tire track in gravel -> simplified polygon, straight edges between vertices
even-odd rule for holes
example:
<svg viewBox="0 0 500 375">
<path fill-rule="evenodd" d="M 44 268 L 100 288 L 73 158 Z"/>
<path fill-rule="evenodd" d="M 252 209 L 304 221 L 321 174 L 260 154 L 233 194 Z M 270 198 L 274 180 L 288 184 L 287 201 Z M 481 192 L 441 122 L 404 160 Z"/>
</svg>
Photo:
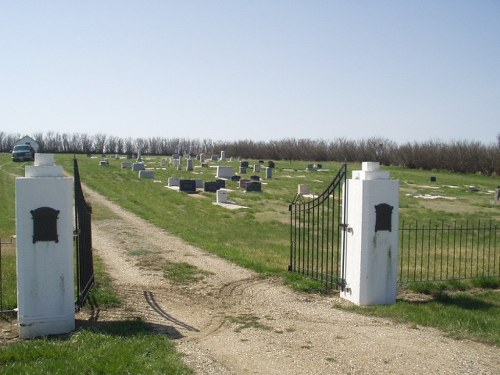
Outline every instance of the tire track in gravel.
<svg viewBox="0 0 500 375">
<path fill-rule="evenodd" d="M 318 373 L 341 374 L 347 373 L 380 374 L 500 374 L 500 349 L 465 340 L 453 340 L 434 329 L 398 324 L 388 320 L 354 314 L 332 308 L 336 304 L 343 303 L 337 296 L 329 297 L 297 293 L 282 285 L 279 280 L 264 279 L 251 272 L 192 246 L 115 205 L 93 191 L 86 191 L 87 196 L 93 205 L 102 205 L 110 209 L 117 217 L 106 220 L 95 220 L 93 224 L 93 241 L 96 252 L 104 261 L 113 278 L 115 287 L 125 298 L 124 307 L 116 311 L 101 311 L 97 314 L 100 320 L 114 320 L 138 316 L 151 323 L 159 333 L 165 333 L 174 338 L 185 362 L 199 374 L 314 374 Z M 161 271 L 139 267 L 130 251 L 140 247 L 154 250 L 156 255 L 172 262 L 186 262 L 211 273 L 198 282 L 185 286 L 173 284 L 164 279 Z"/>
</svg>

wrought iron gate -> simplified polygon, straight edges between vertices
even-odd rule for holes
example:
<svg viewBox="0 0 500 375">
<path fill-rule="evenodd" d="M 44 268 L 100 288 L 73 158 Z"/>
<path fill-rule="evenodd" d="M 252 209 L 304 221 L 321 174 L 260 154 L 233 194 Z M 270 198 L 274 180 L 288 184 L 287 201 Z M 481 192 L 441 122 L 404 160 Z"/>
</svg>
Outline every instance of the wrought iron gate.
<svg viewBox="0 0 500 375">
<path fill-rule="evenodd" d="M 345 259 L 344 254 L 346 243 L 346 234 L 344 230 L 346 226 L 342 221 L 346 214 L 347 190 L 347 165 L 344 164 L 330 185 L 321 195 L 309 198 L 298 193 L 289 206 L 290 216 L 290 258 L 289 271 L 299 273 L 305 276 L 318 281 L 331 288 L 345 287 L 345 279 L 341 262 Z"/>
<path fill-rule="evenodd" d="M 85 303 L 94 285 L 94 275 L 92 249 L 91 217 L 92 211 L 92 207 L 85 199 L 81 185 L 77 159 L 74 157 L 74 184 L 75 206 L 75 224 L 76 222 L 75 238 L 77 269 L 77 299 L 76 303 L 78 307 L 82 307 Z"/>
</svg>

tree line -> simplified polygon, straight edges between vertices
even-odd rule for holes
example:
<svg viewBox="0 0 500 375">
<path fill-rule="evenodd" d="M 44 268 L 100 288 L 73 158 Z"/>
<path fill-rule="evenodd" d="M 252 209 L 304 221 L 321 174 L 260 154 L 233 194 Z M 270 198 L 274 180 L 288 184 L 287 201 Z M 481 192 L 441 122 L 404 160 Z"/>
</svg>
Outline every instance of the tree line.
<svg viewBox="0 0 500 375">
<path fill-rule="evenodd" d="M 395 165 L 409 168 L 430 170 L 435 169 L 463 173 L 480 173 L 486 175 L 500 175 L 500 133 L 496 137 L 496 142 L 487 145 L 477 141 L 461 140 L 445 142 L 437 140 L 422 142 L 409 142 L 398 144 L 386 138 L 374 137 L 358 140 L 339 138 L 332 140 L 321 140 L 286 138 L 281 140 L 253 141 L 248 139 L 233 141 L 221 141 L 209 139 L 171 138 L 154 137 L 146 138 L 123 138 L 101 134 L 90 135 L 82 133 L 64 134 L 49 132 L 32 134 L 32 138 L 37 141 L 40 147 L 39 152 L 56 153 L 124 155 L 135 154 L 140 150 L 142 155 L 171 155 L 175 153 L 195 155 L 201 154 L 210 155 L 220 155 L 220 151 L 225 151 L 226 155 L 250 159 L 295 160 L 324 162 L 329 161 L 347 162 L 378 161 L 384 165 Z M 22 136 L 18 134 L 7 134 L 0 131 L 0 152 L 10 152 L 15 144 Z"/>
</svg>

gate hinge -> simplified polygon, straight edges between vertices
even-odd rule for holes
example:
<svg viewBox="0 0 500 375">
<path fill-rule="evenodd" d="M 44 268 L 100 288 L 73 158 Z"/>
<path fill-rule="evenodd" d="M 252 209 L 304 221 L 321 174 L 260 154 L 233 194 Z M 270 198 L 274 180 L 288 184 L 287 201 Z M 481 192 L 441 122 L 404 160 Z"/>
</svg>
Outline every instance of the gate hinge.
<svg viewBox="0 0 500 375">
<path fill-rule="evenodd" d="M 348 225 L 349 224 L 344 223 L 340 223 L 339 226 L 340 227 L 345 231 L 349 232 L 347 233 L 351 233 L 353 232 L 353 228 Z"/>
</svg>

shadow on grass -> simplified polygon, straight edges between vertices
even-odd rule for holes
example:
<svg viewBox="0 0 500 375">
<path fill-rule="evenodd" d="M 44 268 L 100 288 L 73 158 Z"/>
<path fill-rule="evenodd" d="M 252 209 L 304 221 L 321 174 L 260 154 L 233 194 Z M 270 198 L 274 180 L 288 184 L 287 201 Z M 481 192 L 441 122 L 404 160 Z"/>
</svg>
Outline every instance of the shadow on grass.
<svg viewBox="0 0 500 375">
<path fill-rule="evenodd" d="M 486 311 L 497 306 L 494 303 L 486 302 L 469 295 L 459 294 L 461 295 L 450 295 L 443 293 L 439 294 L 435 297 L 435 301 L 440 303 L 444 305 L 453 305 L 460 308 L 470 310 L 479 310 Z"/>
<path fill-rule="evenodd" d="M 413 305 L 425 305 L 433 303 L 439 303 L 446 306 L 454 306 L 462 309 L 469 310 L 474 310 L 487 311 L 494 308 L 498 306 L 494 303 L 487 302 L 474 297 L 473 295 L 457 294 L 453 294 L 451 295 L 442 291 L 441 293 L 437 293 L 430 296 L 424 300 L 411 300 L 405 298 L 399 299 Z"/>
<path fill-rule="evenodd" d="M 184 337 L 175 327 L 166 325 L 145 322 L 140 319 L 126 319 L 128 320 L 106 321 L 76 320 L 76 330 L 86 330 L 107 335 L 123 337 L 131 337 L 143 335 L 154 335 L 158 334 L 167 336 L 171 339 L 180 339 Z"/>
</svg>

